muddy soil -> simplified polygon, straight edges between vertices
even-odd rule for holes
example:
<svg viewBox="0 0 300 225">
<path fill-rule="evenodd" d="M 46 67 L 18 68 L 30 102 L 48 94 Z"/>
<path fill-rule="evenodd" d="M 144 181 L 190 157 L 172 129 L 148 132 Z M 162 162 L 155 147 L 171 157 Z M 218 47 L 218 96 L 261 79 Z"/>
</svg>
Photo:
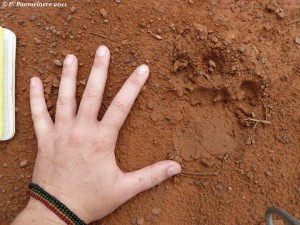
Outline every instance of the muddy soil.
<svg viewBox="0 0 300 225">
<path fill-rule="evenodd" d="M 30 182 L 37 150 L 30 110 L 28 80 L 33 76 L 39 76 L 44 82 L 48 109 L 54 115 L 63 58 L 70 53 L 77 55 L 80 63 L 77 92 L 79 101 L 85 86 L 96 48 L 101 44 L 107 45 L 112 51 L 111 63 L 103 106 L 99 115 L 99 119 L 114 96 L 128 76 L 138 64 L 147 63 L 151 69 L 151 76 L 137 100 L 130 115 L 121 131 L 116 150 L 118 163 L 123 170 L 131 171 L 163 159 L 173 159 L 181 163 L 184 169 L 182 174 L 139 195 L 96 224 L 110 225 L 123 224 L 234 224 L 241 225 L 262 223 L 266 206 L 276 205 L 284 208 L 300 219 L 300 109 L 300 0 L 259 1 L 233 0 L 163 0 L 111 0 L 91 1 L 69 1 L 66 8 L 6 8 L 0 10 L 0 24 L 14 31 L 18 37 L 16 69 L 16 135 L 12 140 L 0 143 L 0 224 L 9 224 L 27 203 L 26 186 Z"/>
</svg>

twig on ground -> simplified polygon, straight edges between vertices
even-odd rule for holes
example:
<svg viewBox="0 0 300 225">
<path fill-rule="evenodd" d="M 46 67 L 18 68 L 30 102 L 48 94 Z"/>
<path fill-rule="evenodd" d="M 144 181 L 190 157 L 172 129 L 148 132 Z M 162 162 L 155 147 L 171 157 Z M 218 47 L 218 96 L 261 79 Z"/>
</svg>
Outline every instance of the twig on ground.
<svg viewBox="0 0 300 225">
<path fill-rule="evenodd" d="M 204 73 L 202 73 L 203 77 L 205 78 L 212 83 L 215 88 L 219 91 L 220 91 L 220 88 L 211 80 L 210 76 Z"/>
<path fill-rule="evenodd" d="M 244 120 L 256 122 L 258 123 L 271 124 L 271 121 L 266 120 L 262 120 L 251 118 L 248 118 L 244 119 Z"/>
<path fill-rule="evenodd" d="M 159 40 L 162 40 L 162 37 L 161 36 L 157 34 L 151 33 L 152 36 Z"/>
<path fill-rule="evenodd" d="M 296 19 L 291 21 L 287 23 L 286 24 L 286 25 L 290 25 L 295 23 L 300 22 L 300 18 L 298 18 Z"/>
<path fill-rule="evenodd" d="M 181 173 L 180 175 L 186 176 L 184 175 L 191 176 L 215 176 L 219 174 L 219 171 L 211 172 L 184 172 L 186 171 L 182 172 Z"/>
<path fill-rule="evenodd" d="M 107 38 L 107 36 L 105 35 L 93 32 L 90 32 L 90 34 L 91 34 L 105 38 Z"/>
</svg>

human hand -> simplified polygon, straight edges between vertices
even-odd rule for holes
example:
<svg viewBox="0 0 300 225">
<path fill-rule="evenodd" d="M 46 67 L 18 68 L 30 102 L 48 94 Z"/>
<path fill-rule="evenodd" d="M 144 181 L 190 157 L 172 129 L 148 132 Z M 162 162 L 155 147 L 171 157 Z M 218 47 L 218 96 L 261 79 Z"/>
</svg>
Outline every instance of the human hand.
<svg viewBox="0 0 300 225">
<path fill-rule="evenodd" d="M 37 78 L 32 78 L 30 85 L 30 101 L 34 126 L 38 141 L 38 152 L 35 166 L 32 181 L 37 184 L 64 204 L 80 218 L 87 223 L 100 219 L 137 194 L 158 184 L 168 178 L 181 172 L 181 168 L 178 163 L 168 160 L 159 162 L 134 172 L 124 173 L 117 165 L 114 152 L 119 131 L 141 89 L 149 76 L 149 68 L 145 65 L 138 67 L 129 78 L 116 96 L 107 110 L 101 121 L 97 120 L 105 86 L 110 58 L 108 47 L 101 46 L 97 50 L 89 78 L 77 114 L 77 109 L 75 97 L 76 87 L 76 78 L 78 63 L 76 57 L 68 54 L 64 62 L 57 103 L 55 124 L 49 115 L 45 102 L 42 81 Z M 42 207 L 40 202 L 31 198 L 29 206 L 36 209 Z"/>
</svg>

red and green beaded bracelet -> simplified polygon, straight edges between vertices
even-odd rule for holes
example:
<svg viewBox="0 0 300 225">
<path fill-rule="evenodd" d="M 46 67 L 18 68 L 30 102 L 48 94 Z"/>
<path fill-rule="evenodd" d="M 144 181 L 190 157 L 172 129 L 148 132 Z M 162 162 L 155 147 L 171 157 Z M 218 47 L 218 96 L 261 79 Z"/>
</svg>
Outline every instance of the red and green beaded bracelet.
<svg viewBox="0 0 300 225">
<path fill-rule="evenodd" d="M 39 186 L 37 184 L 31 183 L 30 183 L 28 187 L 28 194 L 32 197 L 40 201 L 41 202 L 48 208 L 52 211 L 61 219 L 68 225 L 87 225 L 62 203 L 44 190 Z"/>
</svg>

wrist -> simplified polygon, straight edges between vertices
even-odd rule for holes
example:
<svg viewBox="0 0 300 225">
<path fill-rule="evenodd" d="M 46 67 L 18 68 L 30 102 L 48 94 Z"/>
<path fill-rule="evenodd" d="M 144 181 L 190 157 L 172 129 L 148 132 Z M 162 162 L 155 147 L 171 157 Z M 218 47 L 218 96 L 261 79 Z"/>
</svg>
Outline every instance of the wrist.
<svg viewBox="0 0 300 225">
<path fill-rule="evenodd" d="M 65 225 L 65 223 L 53 212 L 49 209 L 42 203 L 34 198 L 30 198 L 30 199 L 27 205 L 24 209 L 18 216 L 12 225 L 25 224 L 29 224 L 36 225 L 40 224 L 55 225 Z"/>
</svg>

